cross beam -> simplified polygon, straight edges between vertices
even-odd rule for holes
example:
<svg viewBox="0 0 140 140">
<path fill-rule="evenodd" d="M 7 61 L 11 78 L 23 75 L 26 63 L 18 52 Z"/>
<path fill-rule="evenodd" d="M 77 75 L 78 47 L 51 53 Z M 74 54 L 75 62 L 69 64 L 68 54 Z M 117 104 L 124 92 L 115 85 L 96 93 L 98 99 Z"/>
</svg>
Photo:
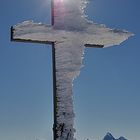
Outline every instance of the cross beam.
<svg viewBox="0 0 140 140">
<path fill-rule="evenodd" d="M 38 23 L 35 23 L 31 21 L 26 21 L 11 27 L 11 41 L 24 42 L 35 43 L 48 44 L 52 44 L 52 55 L 53 77 L 53 91 L 54 113 L 54 123 L 53 128 L 54 140 L 74 140 L 73 136 L 74 136 L 73 120 L 74 114 L 72 108 L 73 107 L 72 100 L 72 80 L 77 76 L 81 66 L 81 59 L 83 52 L 83 48 L 80 46 L 101 48 L 119 44 L 128 38 L 132 34 L 126 31 L 106 28 L 105 26 L 95 24 L 90 22 L 83 17 L 82 7 L 83 5 L 83 0 L 70 0 L 72 1 L 64 0 L 51 0 L 52 9 L 51 7 L 52 21 L 52 26 Z M 60 50 L 63 50 L 62 54 Z M 74 49 L 73 45 L 75 47 L 75 51 Z"/>
</svg>

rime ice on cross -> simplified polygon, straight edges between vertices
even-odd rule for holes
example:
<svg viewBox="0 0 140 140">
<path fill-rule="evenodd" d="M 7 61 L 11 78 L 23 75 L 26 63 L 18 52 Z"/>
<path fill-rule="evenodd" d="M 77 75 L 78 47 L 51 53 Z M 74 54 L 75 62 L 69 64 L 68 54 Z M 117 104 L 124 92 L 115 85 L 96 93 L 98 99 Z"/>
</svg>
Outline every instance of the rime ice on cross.
<svg viewBox="0 0 140 140">
<path fill-rule="evenodd" d="M 85 0 L 53 0 L 52 3 L 52 26 L 39 23 L 35 23 L 32 21 L 27 21 L 20 23 L 15 26 L 11 28 L 11 41 L 32 42 L 37 43 L 52 44 L 53 68 L 53 76 L 54 98 L 54 124 L 53 128 L 54 132 L 54 140 L 74 140 L 74 135 L 75 129 L 73 128 L 74 116 L 73 108 L 72 91 L 72 83 L 74 78 L 80 73 L 80 69 L 82 65 L 82 58 L 84 50 L 84 47 L 95 47 L 102 48 L 114 45 L 118 45 L 132 35 L 132 34 L 126 31 L 114 29 L 114 30 L 107 28 L 102 25 L 98 25 L 92 22 L 87 20 L 84 15 L 83 10 L 85 8 L 87 1 Z"/>
</svg>

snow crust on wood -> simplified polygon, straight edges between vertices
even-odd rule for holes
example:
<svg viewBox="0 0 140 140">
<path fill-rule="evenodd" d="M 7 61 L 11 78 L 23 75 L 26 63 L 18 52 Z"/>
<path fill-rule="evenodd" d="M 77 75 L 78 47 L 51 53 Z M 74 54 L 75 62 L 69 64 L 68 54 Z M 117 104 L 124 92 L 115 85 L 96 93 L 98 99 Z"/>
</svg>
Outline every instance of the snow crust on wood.
<svg viewBox="0 0 140 140">
<path fill-rule="evenodd" d="M 56 69 L 57 101 L 57 125 L 55 129 L 57 129 L 57 136 L 58 134 L 57 140 L 74 140 L 74 134 L 75 130 L 73 127 L 74 122 L 74 118 L 72 90 L 72 85 L 73 79 L 77 77 L 80 73 L 80 69 L 82 66 L 82 62 L 84 50 L 84 45 L 88 44 L 91 45 L 96 45 L 96 46 L 100 45 L 106 47 L 117 45 L 124 41 L 134 34 L 124 30 L 112 29 L 107 28 L 103 25 L 99 25 L 86 19 L 84 12 L 85 7 L 88 2 L 87 0 L 54 0 L 54 7 L 53 11 L 54 21 L 54 26 L 46 25 L 39 23 L 35 23 L 32 21 L 26 21 L 13 26 L 12 33 L 13 31 L 12 38 L 13 40 L 22 41 L 29 41 L 46 43 L 49 42 L 55 42 L 55 49 Z"/>
<path fill-rule="evenodd" d="M 82 59 L 84 50 L 84 46 L 82 45 L 81 40 L 76 40 L 73 42 L 72 43 L 73 40 L 71 41 L 60 43 L 55 45 L 56 63 L 56 75 L 57 95 L 57 127 L 56 125 L 57 133 L 58 137 L 57 140 L 74 140 L 74 135 L 75 129 L 73 128 L 74 122 L 74 117 L 73 104 L 72 87 L 72 83 L 74 79 L 75 78 L 79 75 L 81 66 L 82 66 Z"/>
<path fill-rule="evenodd" d="M 65 29 L 67 28 L 69 30 L 80 30 L 86 26 L 87 22 L 87 20 L 85 18 L 84 10 L 88 2 L 87 0 L 63 0 L 63 2 L 60 0 L 54 0 L 54 16 L 53 14 L 54 18 L 54 24 L 55 28 L 60 29 Z"/>
<path fill-rule="evenodd" d="M 70 40 L 72 40 L 73 37 L 75 37 L 74 40 L 78 37 L 83 43 L 83 45 L 88 44 L 98 45 L 102 45 L 105 47 L 116 45 L 118 45 L 134 34 L 124 30 L 112 29 L 106 28 L 105 26 L 96 24 L 94 23 L 87 23 L 84 29 L 83 26 L 80 31 L 80 29 L 76 30 L 69 30 L 69 28 L 61 29 L 57 29 L 56 27 L 39 23 L 35 23 L 32 21 L 26 21 L 21 23 L 13 27 L 13 39 L 17 40 L 21 40 L 40 41 L 45 42 L 47 41 L 59 43 L 64 42 Z"/>
</svg>

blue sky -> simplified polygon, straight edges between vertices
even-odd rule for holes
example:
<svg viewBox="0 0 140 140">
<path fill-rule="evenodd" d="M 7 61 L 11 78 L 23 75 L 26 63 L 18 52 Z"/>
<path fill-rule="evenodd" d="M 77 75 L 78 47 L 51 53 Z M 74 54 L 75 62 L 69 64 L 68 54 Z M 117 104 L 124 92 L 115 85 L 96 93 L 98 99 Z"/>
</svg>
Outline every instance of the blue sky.
<svg viewBox="0 0 140 140">
<path fill-rule="evenodd" d="M 116 137 L 123 135 L 130 140 L 138 140 L 140 136 L 139 132 L 140 128 L 140 113 L 139 109 L 140 105 L 140 62 L 139 64 L 140 56 L 140 46 L 139 48 L 140 31 L 139 8 L 140 2 L 137 0 L 91 0 L 91 1 L 86 10 L 89 19 L 101 24 L 105 24 L 111 28 L 116 28 L 125 29 L 134 33 L 136 35 L 119 46 L 103 49 L 97 49 L 87 48 L 85 51 L 84 68 L 82 68 L 80 76 L 74 81 L 74 100 L 76 117 L 75 120 L 75 126 L 77 130 L 76 137 L 80 140 L 84 140 L 88 138 L 92 140 L 101 140 L 104 135 L 109 131 Z M 52 116 L 52 91 L 51 46 L 35 44 L 10 42 L 10 26 L 26 20 L 32 19 L 36 22 L 42 22 L 50 25 L 50 0 L 23 0 L 13 0 L 9 2 L 8 0 L 4 0 L 0 2 L 0 15 L 1 19 L 0 26 L 0 139 L 5 140 L 35 140 L 35 137 L 45 140 L 52 139 L 52 125 L 53 121 Z"/>
</svg>

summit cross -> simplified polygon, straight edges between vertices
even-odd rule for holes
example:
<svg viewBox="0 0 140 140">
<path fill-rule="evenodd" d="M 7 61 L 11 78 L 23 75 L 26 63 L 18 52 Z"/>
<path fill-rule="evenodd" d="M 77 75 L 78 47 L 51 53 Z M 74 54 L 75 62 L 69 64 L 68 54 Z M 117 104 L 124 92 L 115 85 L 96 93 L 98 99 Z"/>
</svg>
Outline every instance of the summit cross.
<svg viewBox="0 0 140 140">
<path fill-rule="evenodd" d="M 82 64 L 82 59 L 85 47 L 92 47 L 103 48 L 115 45 L 118 45 L 132 35 L 131 33 L 124 30 L 112 29 L 107 28 L 103 25 L 99 25 L 91 21 L 87 20 L 84 12 L 87 2 L 88 4 L 87 0 L 51 0 L 52 5 L 51 9 L 52 16 L 52 25 L 47 25 L 40 23 L 35 23 L 32 21 L 25 21 L 16 25 L 11 27 L 11 41 L 28 42 L 35 43 L 52 44 L 52 54 L 53 76 L 53 92 L 54 114 L 54 123 L 53 128 L 54 140 L 75 140 L 74 135 L 75 130 L 73 127 L 74 121 L 74 117 L 72 93 L 72 83 L 74 78 L 79 75 Z"/>
</svg>

